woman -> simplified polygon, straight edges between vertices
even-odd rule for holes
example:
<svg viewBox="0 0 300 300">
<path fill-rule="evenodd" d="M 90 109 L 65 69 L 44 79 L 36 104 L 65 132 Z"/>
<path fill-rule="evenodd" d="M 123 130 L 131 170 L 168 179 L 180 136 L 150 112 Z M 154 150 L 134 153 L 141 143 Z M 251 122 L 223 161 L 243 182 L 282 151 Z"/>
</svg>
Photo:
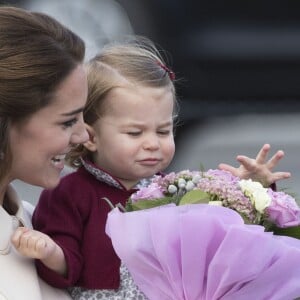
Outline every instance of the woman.
<svg viewBox="0 0 300 300">
<path fill-rule="evenodd" d="M 82 112 L 87 98 L 87 84 L 86 75 L 82 66 L 85 49 L 84 43 L 79 37 L 52 18 L 40 13 L 35 13 L 12 7 L 0 7 L 0 156 L 0 299 L 28 299 L 32 300 L 59 299 L 70 299 L 64 291 L 52 288 L 38 278 L 33 260 L 24 257 L 18 254 L 11 242 L 12 239 L 16 240 L 14 233 L 16 229 L 21 226 L 31 228 L 30 217 L 10 183 L 16 179 L 45 188 L 54 188 L 60 180 L 60 174 L 64 166 L 64 157 L 74 145 L 84 142 L 89 138 L 84 126 Z"/>
</svg>

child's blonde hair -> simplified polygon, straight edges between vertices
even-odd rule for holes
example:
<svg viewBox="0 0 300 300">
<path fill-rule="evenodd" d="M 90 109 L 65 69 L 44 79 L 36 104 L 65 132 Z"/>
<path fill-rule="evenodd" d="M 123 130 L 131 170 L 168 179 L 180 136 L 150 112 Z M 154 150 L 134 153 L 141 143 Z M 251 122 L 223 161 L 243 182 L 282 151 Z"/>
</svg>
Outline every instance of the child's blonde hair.
<svg viewBox="0 0 300 300">
<path fill-rule="evenodd" d="M 108 93 L 113 89 L 120 86 L 125 81 L 149 87 L 171 87 L 174 97 L 174 108 L 173 117 L 176 118 L 178 107 L 174 85 L 175 75 L 166 65 L 162 55 L 154 44 L 148 39 L 144 37 L 129 37 L 125 41 L 106 45 L 100 53 L 88 62 L 86 64 L 88 80 L 88 97 L 86 106 L 84 112 L 84 120 L 87 124 L 92 125 L 105 113 L 106 106 L 104 101 Z M 81 144 L 68 154 L 67 162 L 74 167 L 79 167 L 81 164 L 81 157 L 87 157 L 89 154 L 88 150 Z"/>
</svg>

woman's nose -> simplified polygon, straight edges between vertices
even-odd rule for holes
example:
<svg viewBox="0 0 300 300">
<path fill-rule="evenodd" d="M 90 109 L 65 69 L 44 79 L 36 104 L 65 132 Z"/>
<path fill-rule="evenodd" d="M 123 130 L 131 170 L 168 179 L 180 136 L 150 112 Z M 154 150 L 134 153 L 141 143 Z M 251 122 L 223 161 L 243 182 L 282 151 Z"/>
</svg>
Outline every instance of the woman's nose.
<svg viewBox="0 0 300 300">
<path fill-rule="evenodd" d="M 72 134 L 71 141 L 72 144 L 81 144 L 86 142 L 87 140 L 88 142 L 89 136 L 85 126 L 84 122 L 79 122 L 81 123 L 76 124 L 76 131 Z"/>
</svg>

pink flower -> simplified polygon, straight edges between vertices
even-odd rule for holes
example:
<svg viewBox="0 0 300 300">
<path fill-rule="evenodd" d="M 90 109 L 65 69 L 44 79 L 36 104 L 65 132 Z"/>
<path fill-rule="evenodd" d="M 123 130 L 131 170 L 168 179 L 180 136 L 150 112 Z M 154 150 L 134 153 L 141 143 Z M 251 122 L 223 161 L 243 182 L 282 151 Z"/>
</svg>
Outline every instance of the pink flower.
<svg viewBox="0 0 300 300">
<path fill-rule="evenodd" d="M 159 185 L 155 182 L 153 184 L 152 182 L 149 186 L 141 188 L 141 189 L 134 193 L 131 197 L 132 202 L 136 202 L 140 200 L 142 200 L 160 198 L 164 197 L 164 195 Z"/>
<path fill-rule="evenodd" d="M 294 198 L 287 194 L 283 192 L 275 192 L 270 189 L 269 188 L 268 192 L 272 199 L 270 206 L 266 208 L 266 212 L 270 221 L 274 222 L 278 226 L 283 228 L 288 227 L 296 226 L 300 225 L 300 209 L 296 202 Z"/>
</svg>

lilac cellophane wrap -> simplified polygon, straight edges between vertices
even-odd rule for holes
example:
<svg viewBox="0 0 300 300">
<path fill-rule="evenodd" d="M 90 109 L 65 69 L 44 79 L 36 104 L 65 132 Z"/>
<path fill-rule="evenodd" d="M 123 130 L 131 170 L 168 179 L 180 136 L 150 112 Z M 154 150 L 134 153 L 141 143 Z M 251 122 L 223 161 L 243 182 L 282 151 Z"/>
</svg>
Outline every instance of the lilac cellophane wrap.
<svg viewBox="0 0 300 300">
<path fill-rule="evenodd" d="M 149 299 L 154 300 L 215 300 L 272 299 L 291 300 L 300 296 L 300 240 L 286 237 L 275 236 L 271 233 L 264 232 L 264 227 L 255 225 L 246 225 L 238 213 L 226 208 L 204 204 L 195 204 L 180 206 L 167 205 L 146 210 L 124 213 L 120 212 L 117 208 L 110 212 L 107 220 L 106 231 L 111 238 L 115 251 L 128 268 L 136 283 Z"/>
</svg>

